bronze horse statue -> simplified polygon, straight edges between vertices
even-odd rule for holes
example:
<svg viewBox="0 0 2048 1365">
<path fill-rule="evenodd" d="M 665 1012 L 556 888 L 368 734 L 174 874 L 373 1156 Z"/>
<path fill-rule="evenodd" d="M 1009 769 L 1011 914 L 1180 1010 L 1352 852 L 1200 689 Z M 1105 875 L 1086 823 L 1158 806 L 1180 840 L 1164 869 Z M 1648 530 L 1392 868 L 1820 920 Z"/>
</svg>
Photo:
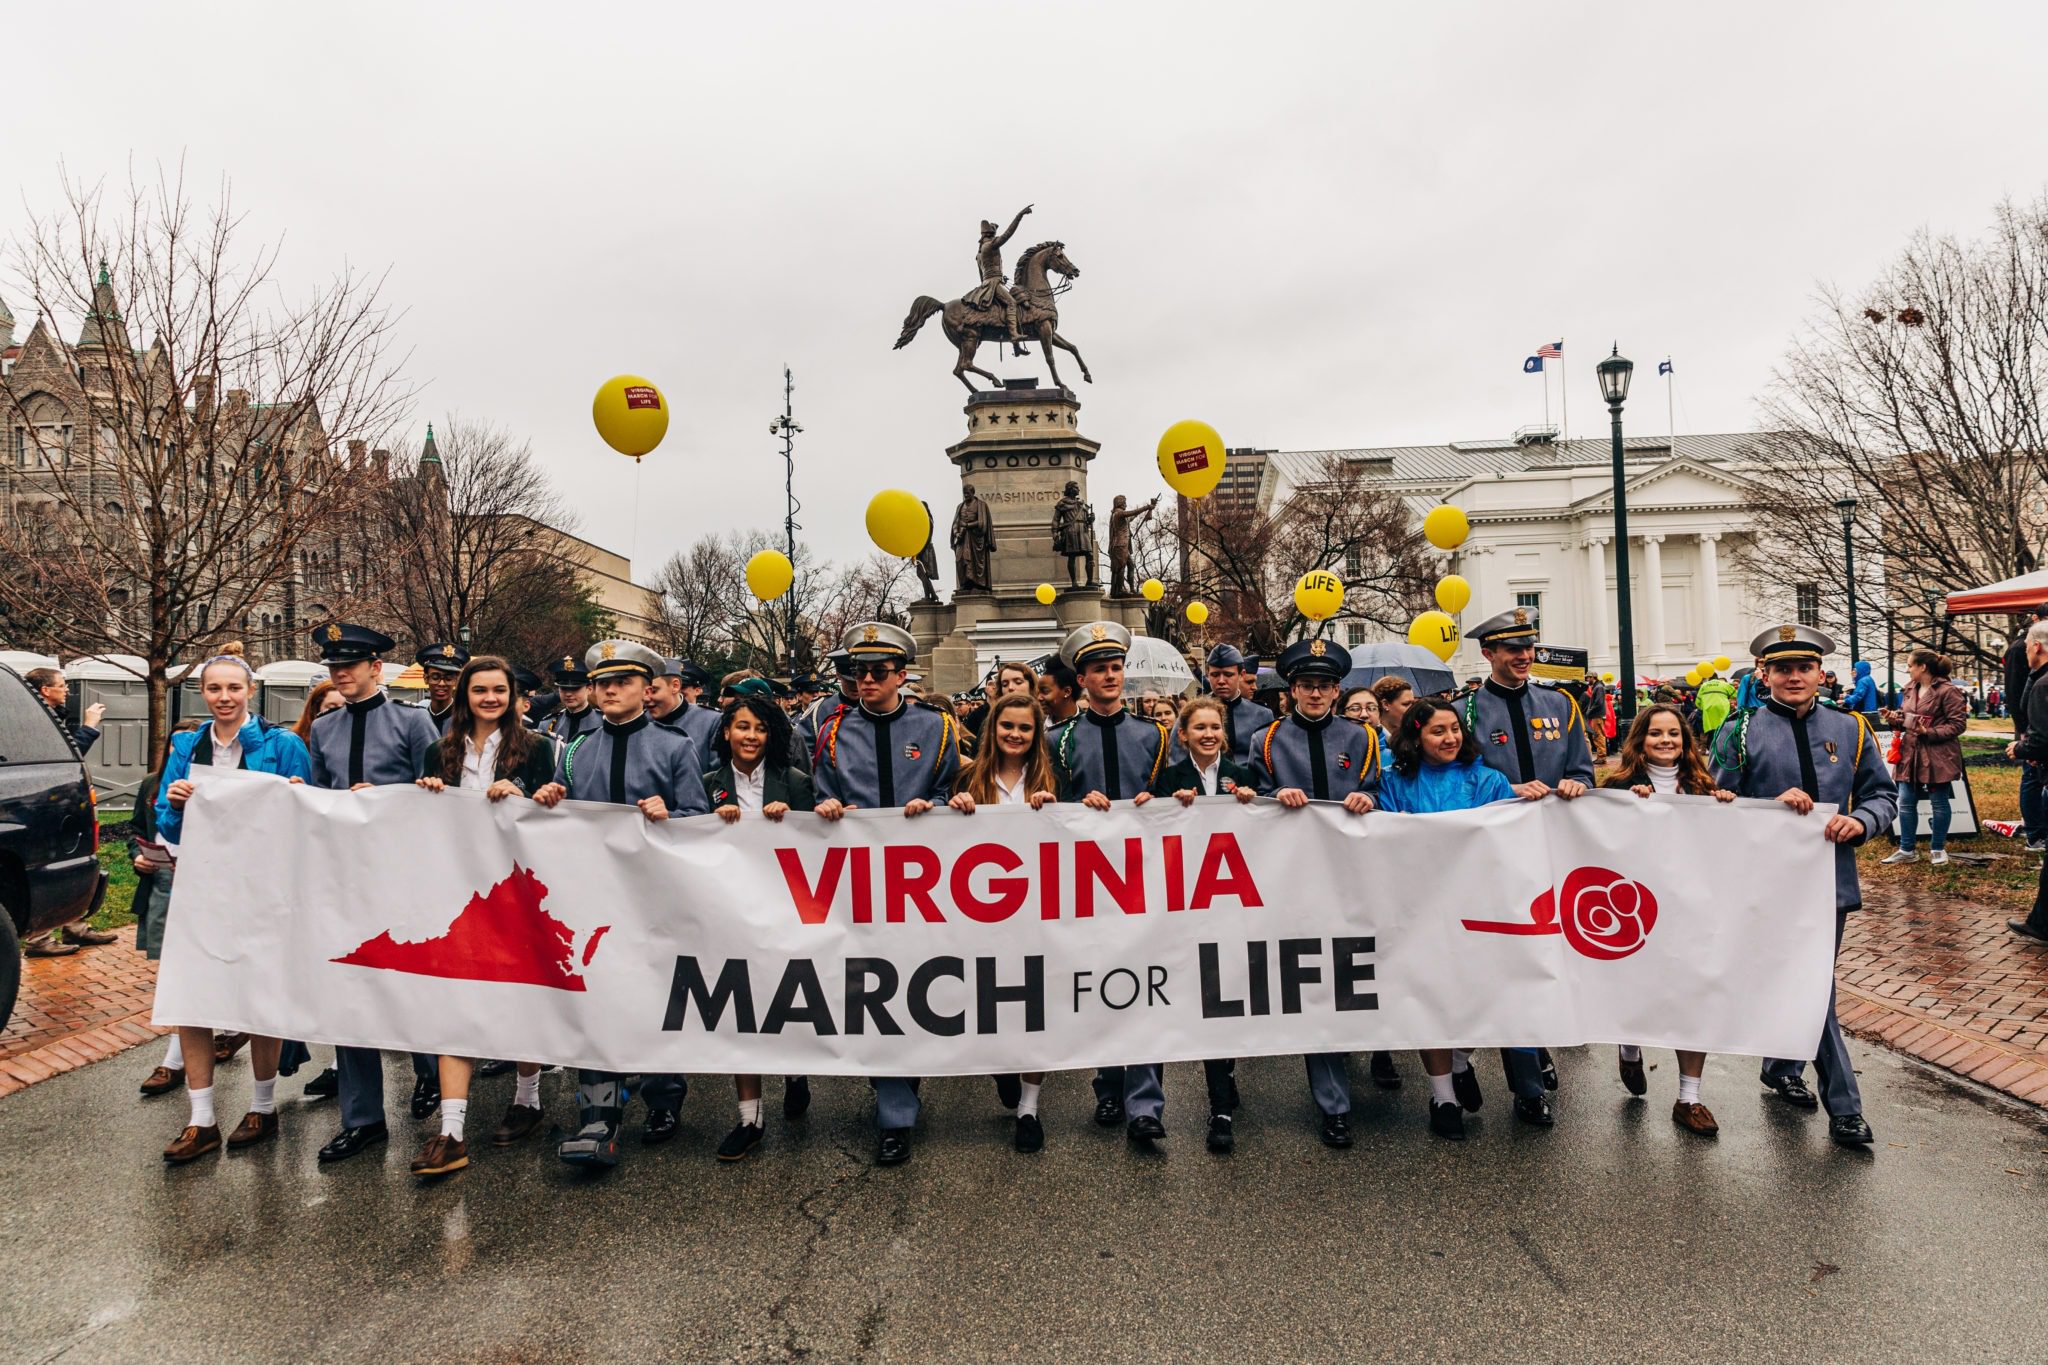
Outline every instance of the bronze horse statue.
<svg viewBox="0 0 2048 1365">
<path fill-rule="evenodd" d="M 1053 286 L 1048 276 L 1058 275 L 1071 282 L 1080 272 L 1065 255 L 1063 242 L 1045 241 L 1024 251 L 1015 266 L 1013 290 L 1020 308 L 1019 331 L 1026 336 L 1035 335 L 1046 358 L 1054 387 L 1061 387 L 1053 352 L 1055 347 L 1069 351 L 1080 366 L 1083 380 L 1093 381 L 1079 350 L 1057 333 L 1058 312 L 1055 297 L 1067 286 Z M 906 347 L 933 314 L 941 315 L 943 333 L 959 352 L 954 372 L 971 393 L 976 391 L 966 373 L 981 375 L 993 386 L 1001 384 L 997 376 L 974 363 L 980 344 L 1008 340 L 1007 318 L 1001 306 L 978 308 L 959 299 L 943 303 L 927 295 L 915 299 L 894 348 Z"/>
</svg>

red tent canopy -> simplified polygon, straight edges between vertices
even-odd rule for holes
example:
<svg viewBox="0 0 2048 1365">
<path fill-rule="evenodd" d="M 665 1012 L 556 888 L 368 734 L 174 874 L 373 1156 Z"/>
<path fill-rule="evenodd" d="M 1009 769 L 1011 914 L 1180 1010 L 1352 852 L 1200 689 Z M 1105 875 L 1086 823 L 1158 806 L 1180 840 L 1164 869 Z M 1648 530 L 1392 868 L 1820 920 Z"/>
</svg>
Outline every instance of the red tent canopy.
<svg viewBox="0 0 2048 1365">
<path fill-rule="evenodd" d="M 2048 569 L 2016 577 L 1981 587 L 1950 594 L 1945 601 L 1949 615 L 1976 614 L 2015 614 L 2025 612 L 2048 601 Z"/>
</svg>

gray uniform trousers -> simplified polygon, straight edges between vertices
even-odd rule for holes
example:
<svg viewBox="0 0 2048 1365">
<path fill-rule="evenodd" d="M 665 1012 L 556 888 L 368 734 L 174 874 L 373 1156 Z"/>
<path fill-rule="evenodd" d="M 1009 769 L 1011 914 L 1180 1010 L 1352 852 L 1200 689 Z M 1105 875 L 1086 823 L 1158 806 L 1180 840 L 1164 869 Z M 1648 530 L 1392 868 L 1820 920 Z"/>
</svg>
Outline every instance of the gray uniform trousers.
<svg viewBox="0 0 2048 1365">
<path fill-rule="evenodd" d="M 1163 1118 L 1163 1067 L 1155 1063 L 1098 1069 L 1093 1084 L 1097 1100 L 1122 1096 L 1127 1118 L 1149 1117 Z M 1304 1058 L 1312 1094 L 1321 1112 L 1328 1114 L 1347 1114 L 1351 1107 L 1346 1054 L 1308 1054 Z M 1204 1063 L 1212 1113 L 1223 1111 L 1222 1099 L 1230 1087 L 1235 1062 L 1228 1060 L 1213 1060 Z"/>
<path fill-rule="evenodd" d="M 1834 988 L 1832 982 L 1825 1026 L 1813 1061 L 1820 1084 L 1819 1100 L 1831 1118 L 1862 1113 L 1860 1093 L 1851 1058 L 1838 1021 Z M 1774 1078 L 1803 1077 L 1807 1062 L 1797 1059 L 1764 1059 L 1760 1077 L 1768 1085 Z M 1838 954 L 1848 910 L 1837 909 L 1835 945 Z"/>
<path fill-rule="evenodd" d="M 336 1046 L 336 1063 L 343 1128 L 367 1127 L 385 1121 L 382 1052 L 373 1048 Z M 438 1080 L 438 1059 L 435 1054 L 411 1053 L 416 1078 Z"/>
</svg>

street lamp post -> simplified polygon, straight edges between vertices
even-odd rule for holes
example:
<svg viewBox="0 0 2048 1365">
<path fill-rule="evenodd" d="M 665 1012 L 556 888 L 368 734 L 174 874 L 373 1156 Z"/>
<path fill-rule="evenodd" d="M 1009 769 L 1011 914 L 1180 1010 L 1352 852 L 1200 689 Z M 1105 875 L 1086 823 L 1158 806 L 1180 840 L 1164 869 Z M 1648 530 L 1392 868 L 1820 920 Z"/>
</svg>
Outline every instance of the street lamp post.
<svg viewBox="0 0 2048 1365">
<path fill-rule="evenodd" d="M 470 625 L 465 621 L 458 628 L 458 640 L 463 649 L 468 650 L 472 640 L 472 633 Z"/>
<path fill-rule="evenodd" d="M 786 508 L 785 525 L 786 553 L 794 570 L 796 553 L 795 532 L 799 528 L 795 518 L 800 505 L 794 495 L 794 467 L 793 438 L 804 430 L 793 418 L 793 377 L 790 368 L 785 364 L 785 408 L 783 414 L 770 423 L 770 433 L 782 437 L 784 450 Z M 798 630 L 798 606 L 794 581 L 784 596 L 786 642 L 790 672 L 793 678 L 799 671 L 797 634 Z"/>
<path fill-rule="evenodd" d="M 1852 676 L 1855 664 L 1860 660 L 1852 532 L 1857 501 L 1854 496 L 1846 495 L 1834 503 L 1842 519 L 1848 609 L 1849 651 Z"/>
<path fill-rule="evenodd" d="M 1625 728 L 1635 715 L 1637 682 L 1633 651 L 1633 635 L 1630 598 L 1630 572 L 1625 487 L 1625 471 L 1622 408 L 1628 393 L 1634 363 L 1619 356 L 1617 343 L 1608 359 L 1601 360 L 1596 368 L 1601 390 L 1610 411 L 1615 542 L 1617 547 L 1616 578 L 1620 687 L 1619 724 Z M 1604 584 L 1592 584 L 1594 593 L 1604 592 Z"/>
</svg>

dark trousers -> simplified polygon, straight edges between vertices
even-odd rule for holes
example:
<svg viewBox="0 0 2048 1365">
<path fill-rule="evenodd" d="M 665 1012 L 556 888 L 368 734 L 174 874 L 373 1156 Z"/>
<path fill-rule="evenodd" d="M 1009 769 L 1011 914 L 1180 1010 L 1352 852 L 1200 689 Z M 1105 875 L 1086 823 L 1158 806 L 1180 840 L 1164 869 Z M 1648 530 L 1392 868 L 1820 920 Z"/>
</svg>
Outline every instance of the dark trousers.
<svg viewBox="0 0 2048 1365">
<path fill-rule="evenodd" d="M 2032 932 L 2048 936 L 2048 859 L 2044 859 L 2037 890 L 2036 900 L 2025 922 L 2027 926 Z"/>
<path fill-rule="evenodd" d="M 2028 843 L 2048 842 L 2048 783 L 2044 783 L 2044 766 L 2032 763 L 2021 763 L 2019 796 L 2024 836 Z"/>
<path fill-rule="evenodd" d="M 367 1127 L 384 1121 L 384 1099 L 382 1053 L 377 1048 L 337 1047 L 338 1092 L 344 1128 Z M 438 1080 L 438 1058 L 432 1054 L 412 1053 L 412 1062 L 416 1078 Z"/>
<path fill-rule="evenodd" d="M 1859 1088 L 1844 1036 L 1838 1022 L 1834 987 L 1831 980 L 1830 998 L 1821 1036 L 1812 1059 L 1820 1085 L 1819 1098 L 1824 1109 L 1832 1118 L 1860 1114 L 1862 1110 Z M 1802 1059 L 1764 1059 L 1759 1078 L 1767 1085 L 1775 1077 L 1801 1077 L 1808 1062 Z M 1836 910 L 1835 948 L 1837 955 L 1846 921 L 1846 909 Z"/>
<path fill-rule="evenodd" d="M 623 1075 L 588 1069 L 578 1069 L 578 1110 L 612 1111 L 606 1115 L 615 1119 L 623 1110 L 626 1098 Z M 678 1074 L 647 1074 L 642 1079 L 642 1097 L 649 1111 L 681 1109 L 687 1092 L 687 1080 Z"/>
</svg>

